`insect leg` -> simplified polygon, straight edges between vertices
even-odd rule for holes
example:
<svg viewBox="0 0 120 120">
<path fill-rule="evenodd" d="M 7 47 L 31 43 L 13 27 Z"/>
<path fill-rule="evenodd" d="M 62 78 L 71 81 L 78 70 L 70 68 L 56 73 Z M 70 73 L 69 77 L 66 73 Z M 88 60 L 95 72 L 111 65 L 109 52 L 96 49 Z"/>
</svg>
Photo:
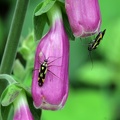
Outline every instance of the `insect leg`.
<svg viewBox="0 0 120 120">
<path fill-rule="evenodd" d="M 60 78 L 51 71 L 48 69 L 48 73 L 49 72 L 56 77 L 60 79 Z"/>
<path fill-rule="evenodd" d="M 34 69 L 31 71 L 40 70 L 38 69 Z"/>
<path fill-rule="evenodd" d="M 49 64 L 62 57 L 59 57 L 53 60 L 48 63 Z"/>
<path fill-rule="evenodd" d="M 91 51 L 89 51 L 89 55 L 92 63 L 92 69 L 93 67 L 93 60 L 91 56 Z"/>
<path fill-rule="evenodd" d="M 54 66 L 59 67 L 60 67 L 62 66 L 52 65 L 48 65 L 48 67 Z"/>
</svg>

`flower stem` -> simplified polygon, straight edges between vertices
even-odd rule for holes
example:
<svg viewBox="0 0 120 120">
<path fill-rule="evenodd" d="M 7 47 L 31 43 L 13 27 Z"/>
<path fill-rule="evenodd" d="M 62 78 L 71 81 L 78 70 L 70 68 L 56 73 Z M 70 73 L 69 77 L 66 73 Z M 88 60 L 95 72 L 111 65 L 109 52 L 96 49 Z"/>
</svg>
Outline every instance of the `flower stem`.
<svg viewBox="0 0 120 120">
<path fill-rule="evenodd" d="M 5 74 L 10 74 L 12 70 L 13 63 L 17 52 L 17 49 L 19 41 L 20 35 L 21 33 L 24 20 L 27 8 L 27 7 L 29 0 L 17 0 L 16 6 L 12 22 L 8 37 L 5 48 L 3 56 L 1 63 L 0 72 L 0 74 L 7 73 Z M 5 87 L 7 84 L 7 83 L 4 79 L 0 81 L 1 87 L 0 92 L 0 96 L 1 94 L 5 88 Z M 7 118 L 5 118 L 6 117 L 10 114 L 9 113 L 11 106 L 6 108 L 5 107 L 6 114 L 4 115 L 4 119 L 5 120 L 7 120 Z M 0 114 L 0 119 L 2 120 L 2 116 Z"/>
<path fill-rule="evenodd" d="M 26 13 L 29 0 L 17 0 L 16 6 L 12 22 L 8 37 L 4 52 L 3 57 L 1 63 L 0 73 L 2 74 L 3 73 L 10 74 L 12 70 L 13 63 L 16 56 L 18 44 L 19 44 L 19 40 L 22 29 L 22 28 L 24 21 L 25 15 Z"/>
<path fill-rule="evenodd" d="M 56 19 L 62 19 L 62 14 L 60 8 L 57 4 L 56 2 L 52 7 L 47 13 L 48 18 L 50 22 L 51 26 L 55 23 Z"/>
<path fill-rule="evenodd" d="M 7 73 L 5 74 L 10 74 L 12 70 L 13 63 L 17 52 L 17 49 L 19 41 L 20 35 L 21 33 L 24 20 L 27 9 L 28 4 L 29 0 L 17 0 L 16 6 L 12 22 L 9 33 L 6 44 L 4 52 L 1 63 L 0 72 L 0 74 Z M 1 80 L 0 83 L 1 85 L 0 96 L 1 94 L 4 89 L 6 85 L 6 82 L 3 82 L 6 80 Z M 9 107 L 5 108 L 5 110 L 9 111 L 11 107 L 11 106 L 8 108 Z M 5 115 L 7 117 L 9 113 L 8 111 Z M 0 114 L 0 116 L 2 120 L 2 116 Z M 7 120 L 7 118 L 3 119 L 6 120 Z"/>
</svg>

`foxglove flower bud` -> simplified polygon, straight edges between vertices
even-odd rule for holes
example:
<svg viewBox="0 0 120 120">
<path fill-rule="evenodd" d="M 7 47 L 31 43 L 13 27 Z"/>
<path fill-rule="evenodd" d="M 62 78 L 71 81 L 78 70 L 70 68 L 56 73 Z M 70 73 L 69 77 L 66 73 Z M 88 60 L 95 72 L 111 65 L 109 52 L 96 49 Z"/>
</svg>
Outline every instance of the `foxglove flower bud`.
<svg viewBox="0 0 120 120">
<path fill-rule="evenodd" d="M 95 34 L 97 32 L 99 32 L 101 21 L 100 10 L 98 0 L 65 0 L 65 4 L 66 10 L 70 24 L 72 30 L 75 37 L 85 37 Z"/>
<path fill-rule="evenodd" d="M 68 94 L 68 73 L 69 53 L 69 43 L 68 38 L 65 32 L 62 21 L 61 12 L 56 4 L 49 10 L 48 14 L 47 14 L 51 24 L 52 24 L 50 29 L 48 33 L 42 38 L 37 47 L 36 51 L 34 67 L 32 82 L 32 95 L 34 103 L 34 106 L 37 108 L 41 108 L 49 110 L 57 110 L 63 107 L 66 101 Z M 46 69 L 47 67 L 46 71 L 44 66 L 42 70 L 42 68 L 41 65 L 46 61 L 47 64 Z M 41 77 L 42 82 L 43 83 L 39 84 L 39 81 Z M 45 78 L 43 77 L 45 74 Z"/>
<path fill-rule="evenodd" d="M 34 120 L 29 108 L 26 98 L 26 96 L 24 92 L 22 91 L 19 95 L 14 102 L 14 115 L 13 120 Z"/>
</svg>

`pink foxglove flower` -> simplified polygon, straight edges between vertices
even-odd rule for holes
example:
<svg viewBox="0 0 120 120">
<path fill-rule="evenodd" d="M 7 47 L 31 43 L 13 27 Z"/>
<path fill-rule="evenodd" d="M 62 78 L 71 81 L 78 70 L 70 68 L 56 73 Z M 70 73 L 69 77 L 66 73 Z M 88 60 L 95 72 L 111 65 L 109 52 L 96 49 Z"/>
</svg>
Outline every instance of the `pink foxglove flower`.
<svg viewBox="0 0 120 120">
<path fill-rule="evenodd" d="M 24 92 L 22 91 L 19 95 L 14 102 L 14 110 L 15 108 L 13 120 L 34 120 L 29 108 L 26 98 L 26 96 Z"/>
<path fill-rule="evenodd" d="M 54 5 L 50 10 L 48 14 L 49 19 L 52 24 L 50 29 L 48 33 L 42 38 L 37 47 L 36 52 L 35 59 L 33 76 L 32 81 L 32 95 L 34 103 L 34 105 L 36 108 L 40 108 L 50 110 L 57 110 L 63 107 L 66 101 L 68 94 L 68 74 L 69 54 L 69 43 L 68 38 L 66 34 L 64 29 L 61 15 L 61 11 Z M 42 68 L 41 65 L 45 65 L 45 61 L 47 63 L 46 70 L 44 66 L 42 70 Z"/>
<path fill-rule="evenodd" d="M 71 28 L 73 32 L 74 36 L 79 37 L 86 37 L 90 35 L 95 34 L 97 31 L 98 33 L 100 28 L 101 22 L 100 10 L 98 0 L 65 0 L 65 4 L 66 10 L 70 24 Z"/>
</svg>

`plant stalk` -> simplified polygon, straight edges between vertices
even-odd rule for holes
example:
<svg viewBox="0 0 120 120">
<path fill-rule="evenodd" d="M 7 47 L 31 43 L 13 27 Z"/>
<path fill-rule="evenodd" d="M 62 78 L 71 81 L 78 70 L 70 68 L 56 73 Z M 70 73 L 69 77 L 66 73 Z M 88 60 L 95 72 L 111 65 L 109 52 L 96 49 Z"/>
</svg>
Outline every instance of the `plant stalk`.
<svg viewBox="0 0 120 120">
<path fill-rule="evenodd" d="M 26 13 L 29 0 L 17 0 L 15 11 L 13 17 L 12 23 L 10 29 L 7 41 L 4 52 L 3 57 L 1 63 L 0 72 L 1 74 L 5 73 L 6 74 L 10 74 L 12 72 L 12 68 L 15 57 L 16 57 L 17 49 L 19 42 L 22 29 L 22 28 L 24 21 L 25 15 Z"/>
</svg>

